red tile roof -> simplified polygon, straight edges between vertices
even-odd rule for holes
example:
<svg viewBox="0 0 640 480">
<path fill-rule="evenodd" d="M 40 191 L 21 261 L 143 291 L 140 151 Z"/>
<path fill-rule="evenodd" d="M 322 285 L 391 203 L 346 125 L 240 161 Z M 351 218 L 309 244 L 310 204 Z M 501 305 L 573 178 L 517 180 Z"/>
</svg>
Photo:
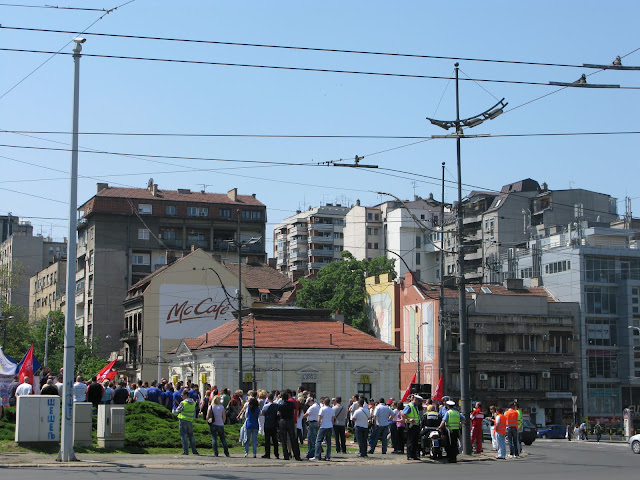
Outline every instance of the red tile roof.
<svg viewBox="0 0 640 480">
<path fill-rule="evenodd" d="M 330 318 L 328 310 L 313 310 L 289 308 L 252 308 L 253 317 L 243 317 L 243 346 L 253 345 L 253 329 L 255 324 L 255 348 L 301 349 L 385 351 L 400 352 L 397 348 L 361 331 Z M 196 338 L 187 338 L 183 340 L 190 350 L 199 350 L 211 348 L 238 348 L 238 328 L 237 321 L 231 321 Z"/>
<path fill-rule="evenodd" d="M 265 205 L 251 195 L 237 195 L 237 201 L 233 201 L 226 193 L 202 193 L 198 191 L 192 191 L 189 193 L 180 193 L 174 190 L 158 190 L 154 197 L 149 189 L 139 188 L 108 187 L 97 193 L 94 197 L 113 198 L 126 198 L 144 200 L 162 200 L 176 202 L 207 203 L 216 204 L 229 204 L 234 205 L 241 204 L 255 206 L 263 206 Z"/>
<path fill-rule="evenodd" d="M 255 289 L 284 290 L 292 288 L 293 285 L 289 278 L 276 270 L 264 264 L 252 264 L 242 263 L 241 266 L 242 281 L 247 289 Z M 235 275 L 238 276 L 238 263 L 232 263 L 224 262 L 223 265 Z"/>
</svg>

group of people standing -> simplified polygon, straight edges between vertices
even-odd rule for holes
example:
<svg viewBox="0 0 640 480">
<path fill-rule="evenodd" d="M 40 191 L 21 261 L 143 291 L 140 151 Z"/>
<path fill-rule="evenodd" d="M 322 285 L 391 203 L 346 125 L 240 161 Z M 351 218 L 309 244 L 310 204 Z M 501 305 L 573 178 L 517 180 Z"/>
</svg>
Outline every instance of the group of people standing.
<svg viewBox="0 0 640 480">
<path fill-rule="evenodd" d="M 519 458 L 522 450 L 521 441 L 523 422 L 522 412 L 519 407 L 516 401 L 509 403 L 509 409 L 505 410 L 500 406 L 490 406 L 491 418 L 491 436 L 493 449 L 498 452 L 497 459 L 514 458 Z M 506 450 L 507 440 L 509 445 L 509 454 L 507 458 Z M 479 401 L 476 408 L 481 408 Z M 480 436 L 483 434 L 480 429 Z"/>
</svg>

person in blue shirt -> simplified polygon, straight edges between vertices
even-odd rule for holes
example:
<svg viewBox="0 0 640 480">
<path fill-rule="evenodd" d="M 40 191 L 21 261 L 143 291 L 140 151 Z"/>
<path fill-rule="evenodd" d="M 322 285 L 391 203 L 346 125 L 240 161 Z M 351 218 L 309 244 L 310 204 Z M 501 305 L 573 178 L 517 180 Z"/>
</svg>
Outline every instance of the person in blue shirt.
<svg viewBox="0 0 640 480">
<path fill-rule="evenodd" d="M 151 401 L 157 403 L 162 404 L 162 391 L 158 388 L 157 387 L 157 382 L 153 381 L 150 388 L 147 389 L 148 402 L 149 401 Z"/>
<path fill-rule="evenodd" d="M 183 389 L 181 383 L 178 383 L 175 390 L 173 394 L 173 400 L 172 409 L 173 413 L 176 413 L 176 410 L 179 405 L 182 401 L 182 391 Z"/>
<path fill-rule="evenodd" d="M 250 441 L 252 444 L 253 458 L 256 458 L 257 452 L 257 438 L 259 426 L 258 420 L 260 413 L 259 405 L 257 399 L 254 397 L 249 397 L 248 406 L 246 410 L 246 421 L 244 426 L 246 430 L 247 436 L 246 442 L 244 444 L 246 458 L 248 455 Z"/>
</svg>

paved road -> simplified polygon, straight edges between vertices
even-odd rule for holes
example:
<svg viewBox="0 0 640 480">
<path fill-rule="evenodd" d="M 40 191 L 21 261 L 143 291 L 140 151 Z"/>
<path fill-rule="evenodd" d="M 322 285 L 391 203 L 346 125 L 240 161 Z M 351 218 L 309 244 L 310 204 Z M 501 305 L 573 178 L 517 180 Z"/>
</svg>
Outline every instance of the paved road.
<svg viewBox="0 0 640 480">
<path fill-rule="evenodd" d="M 392 478 L 419 479 L 427 477 L 449 479 L 493 480 L 502 478 L 521 479 L 549 478 L 567 480 L 601 479 L 605 480 L 634 479 L 639 478 L 640 466 L 640 455 L 633 454 L 627 444 L 572 442 L 560 440 L 540 440 L 525 449 L 526 456 L 517 460 L 496 460 L 489 458 L 471 460 L 452 465 L 431 463 L 386 463 L 384 459 L 372 459 L 371 463 L 347 463 L 333 462 L 329 465 L 324 463 L 288 463 L 283 467 L 273 463 L 267 464 L 257 459 L 243 459 L 239 462 L 204 465 L 193 468 L 189 464 L 175 465 L 170 469 L 167 462 L 149 461 L 147 468 L 133 468 L 125 466 L 103 466 L 85 467 L 43 466 L 0 469 L 0 477 L 24 480 L 40 480 L 44 478 L 55 480 L 84 480 L 91 478 L 102 480 L 136 479 L 173 480 L 178 475 L 185 480 L 198 478 L 227 480 L 288 479 L 292 480 L 326 478 L 357 480 L 388 480 Z M 0 467 L 5 464 L 0 455 Z"/>
</svg>

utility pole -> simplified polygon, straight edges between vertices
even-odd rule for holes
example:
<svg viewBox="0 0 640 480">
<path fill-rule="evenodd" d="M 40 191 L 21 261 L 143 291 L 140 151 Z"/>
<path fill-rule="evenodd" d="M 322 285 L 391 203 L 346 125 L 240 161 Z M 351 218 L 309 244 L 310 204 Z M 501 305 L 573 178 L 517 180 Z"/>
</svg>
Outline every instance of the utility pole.
<svg viewBox="0 0 640 480">
<path fill-rule="evenodd" d="M 420 386 L 421 384 L 421 367 L 420 362 L 421 364 L 420 345 L 420 330 L 416 336 L 417 340 L 417 382 Z"/>
<path fill-rule="evenodd" d="M 442 162 L 442 189 L 441 198 L 440 221 L 441 230 L 440 231 L 440 278 L 439 301 L 439 317 L 438 321 L 439 331 L 439 343 L 440 347 L 439 364 L 440 378 L 442 378 L 443 392 L 446 390 L 446 361 L 445 330 L 443 322 L 444 320 L 444 275 L 445 271 L 444 264 L 444 223 L 445 201 L 445 162 Z"/>
<path fill-rule="evenodd" d="M 49 339 L 50 319 L 50 314 L 47 314 L 46 334 L 45 335 L 45 347 L 44 362 L 44 366 L 48 366 L 48 355 Z"/>
<path fill-rule="evenodd" d="M 238 282 L 237 305 L 238 331 L 238 389 L 242 389 L 243 377 L 242 342 L 242 284 L 241 261 L 241 249 L 242 245 L 241 238 L 241 210 L 237 209 L 237 237 L 236 241 L 238 261 Z"/>
<path fill-rule="evenodd" d="M 77 226 L 77 192 L 78 170 L 78 141 L 79 119 L 79 74 L 82 45 L 87 39 L 78 36 L 74 40 L 75 45 L 73 49 L 74 69 L 74 91 L 70 180 L 69 215 L 66 275 L 66 289 L 65 332 L 63 367 L 64 398 L 61 399 L 63 416 L 61 435 L 60 449 L 57 460 L 63 462 L 75 461 L 76 457 L 73 448 L 73 389 L 75 365 L 75 295 Z"/>
<path fill-rule="evenodd" d="M 252 354 L 253 359 L 252 357 L 253 362 L 252 369 L 252 388 L 255 392 L 256 388 L 256 363 L 255 336 L 256 330 L 255 321 L 255 317 L 251 314 L 253 326 L 253 331 Z"/>
<path fill-rule="evenodd" d="M 459 351 L 460 367 L 460 389 L 462 408 L 462 413 L 468 417 L 471 411 L 468 330 L 468 321 L 466 313 L 466 296 L 464 262 L 463 227 L 464 229 L 462 202 L 461 159 L 461 138 L 471 138 L 463 133 L 463 127 L 470 128 L 479 125 L 485 121 L 494 119 L 502 113 L 507 104 L 503 99 L 486 111 L 472 117 L 461 119 L 460 114 L 459 89 L 459 64 L 455 63 L 456 118 L 452 121 L 446 121 L 426 118 L 433 124 L 447 130 L 453 127 L 455 131 L 452 135 L 442 136 L 432 136 L 432 138 L 456 138 L 457 178 L 458 197 L 457 202 L 457 241 L 458 255 L 457 266 L 458 288 L 459 327 L 460 339 Z M 463 451 L 465 455 L 472 455 L 472 450 L 470 431 L 470 422 L 465 422 L 463 426 Z"/>
</svg>

